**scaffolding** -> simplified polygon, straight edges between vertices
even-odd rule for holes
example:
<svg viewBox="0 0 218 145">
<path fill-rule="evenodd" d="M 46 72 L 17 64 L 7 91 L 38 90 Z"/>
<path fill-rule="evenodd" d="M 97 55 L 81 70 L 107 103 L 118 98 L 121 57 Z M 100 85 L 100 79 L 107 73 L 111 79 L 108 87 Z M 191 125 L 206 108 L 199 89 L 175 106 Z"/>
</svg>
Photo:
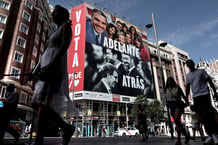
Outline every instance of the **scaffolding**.
<svg viewBox="0 0 218 145">
<path fill-rule="evenodd" d="M 109 135 L 109 129 L 110 131 L 109 124 L 109 117 L 108 106 L 108 102 L 102 102 L 102 108 L 101 115 L 99 120 L 98 129 L 97 127 L 98 133 L 98 135 L 101 136 L 105 136 Z"/>
</svg>

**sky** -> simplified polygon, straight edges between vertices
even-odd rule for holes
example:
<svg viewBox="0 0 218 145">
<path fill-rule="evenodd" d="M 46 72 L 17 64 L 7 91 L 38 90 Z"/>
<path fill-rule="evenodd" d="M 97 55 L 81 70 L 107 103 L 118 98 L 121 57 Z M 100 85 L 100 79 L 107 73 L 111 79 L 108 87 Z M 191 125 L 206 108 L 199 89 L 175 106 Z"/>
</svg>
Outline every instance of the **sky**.
<svg viewBox="0 0 218 145">
<path fill-rule="evenodd" d="M 49 0 L 49 4 L 54 6 L 58 4 L 63 6 L 68 9 L 79 5 L 86 2 L 100 9 L 112 14 L 116 14 L 116 16 L 141 28 L 145 29 L 147 32 L 148 41 L 155 42 L 154 32 L 153 29 L 146 29 L 145 26 L 147 24 L 152 23 L 152 13 L 153 13 L 155 21 L 158 36 L 158 40 L 164 41 L 172 45 L 189 53 L 190 58 L 194 60 L 197 64 L 200 60 L 210 61 L 218 58 L 218 0 L 153 0 Z"/>
</svg>

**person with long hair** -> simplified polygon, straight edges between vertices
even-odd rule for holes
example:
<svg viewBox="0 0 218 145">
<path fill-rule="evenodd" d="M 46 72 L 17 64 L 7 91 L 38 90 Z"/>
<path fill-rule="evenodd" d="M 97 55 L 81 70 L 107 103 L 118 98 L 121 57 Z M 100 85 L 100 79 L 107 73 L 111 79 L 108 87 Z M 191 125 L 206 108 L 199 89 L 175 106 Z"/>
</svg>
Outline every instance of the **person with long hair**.
<svg viewBox="0 0 218 145">
<path fill-rule="evenodd" d="M 139 47 L 140 53 L 140 58 L 144 61 L 150 61 L 150 57 L 148 49 L 143 45 L 143 43 L 142 39 L 140 35 L 136 35 L 134 40 L 134 44 L 138 49 Z"/>
<path fill-rule="evenodd" d="M 40 71 L 38 75 L 38 80 L 35 86 L 35 89 L 33 95 L 32 102 L 34 107 L 37 107 L 38 111 L 38 117 L 36 129 L 36 136 L 35 140 L 31 145 L 43 145 L 44 134 L 48 126 L 47 121 L 54 121 L 57 125 L 57 126 L 61 128 L 63 132 L 63 136 L 62 145 L 68 145 L 70 139 L 74 132 L 75 127 L 67 123 L 61 118 L 61 114 L 66 110 L 66 99 L 70 100 L 69 99 L 68 83 L 67 62 L 67 51 L 70 45 L 72 37 L 71 22 L 69 19 L 69 14 L 68 10 L 59 5 L 56 5 L 52 14 L 53 21 L 57 26 L 57 30 L 49 37 L 48 41 L 48 45 L 46 49 L 41 58 L 39 67 Z"/>
<path fill-rule="evenodd" d="M 108 38 L 114 39 L 115 36 L 117 32 L 117 29 L 115 25 L 111 23 L 109 23 L 108 25 L 107 23 L 107 28 L 106 29 L 108 33 Z"/>
<path fill-rule="evenodd" d="M 184 94 L 180 86 L 176 84 L 176 83 L 173 77 L 169 77 L 167 78 L 166 87 L 166 92 L 167 102 L 166 102 L 170 110 L 171 114 L 172 115 L 174 120 L 176 124 L 176 128 L 177 134 L 178 135 L 177 140 L 175 145 L 181 145 L 181 134 L 182 132 L 185 136 L 185 142 L 183 143 L 188 144 L 189 142 L 189 138 L 190 138 L 184 127 L 180 121 L 181 117 L 181 116 L 184 112 L 185 103 L 181 100 L 182 97 L 185 101 L 187 106 L 188 104 L 188 99 Z"/>
<path fill-rule="evenodd" d="M 135 27 L 134 26 L 130 26 L 128 31 L 131 33 L 132 39 L 132 44 L 134 44 L 134 42 L 135 38 L 138 34 Z"/>
</svg>

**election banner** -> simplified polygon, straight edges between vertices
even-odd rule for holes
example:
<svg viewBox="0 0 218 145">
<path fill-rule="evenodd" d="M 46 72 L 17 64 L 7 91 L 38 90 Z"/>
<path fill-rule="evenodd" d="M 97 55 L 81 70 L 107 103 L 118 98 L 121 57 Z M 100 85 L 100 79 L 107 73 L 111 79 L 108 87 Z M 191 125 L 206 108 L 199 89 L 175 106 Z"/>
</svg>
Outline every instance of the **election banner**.
<svg viewBox="0 0 218 145">
<path fill-rule="evenodd" d="M 149 52 L 147 46 L 142 39 L 147 39 L 147 35 L 146 31 L 113 15 L 87 4 L 82 5 L 72 9 L 71 14 L 73 34 L 72 44 L 69 53 L 68 69 L 69 73 L 69 88 L 71 91 L 73 86 L 75 91 L 86 91 L 95 93 L 101 93 L 112 94 L 112 96 L 117 96 L 112 100 L 118 100 L 119 96 L 128 96 L 135 97 L 139 95 L 144 95 L 150 98 L 154 98 L 154 92 L 152 72 Z"/>
</svg>

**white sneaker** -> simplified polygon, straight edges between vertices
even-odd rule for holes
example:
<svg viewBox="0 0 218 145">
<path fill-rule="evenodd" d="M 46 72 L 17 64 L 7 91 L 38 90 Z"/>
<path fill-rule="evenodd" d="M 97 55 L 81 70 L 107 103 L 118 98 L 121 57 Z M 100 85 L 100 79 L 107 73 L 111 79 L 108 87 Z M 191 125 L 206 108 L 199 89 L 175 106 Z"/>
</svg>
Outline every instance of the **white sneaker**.
<svg viewBox="0 0 218 145">
<path fill-rule="evenodd" d="M 208 136 L 208 137 L 203 144 L 204 145 L 209 145 L 213 142 L 213 138 L 210 136 Z"/>
<path fill-rule="evenodd" d="M 217 135 L 213 134 L 212 137 L 213 137 L 214 145 L 218 145 L 218 139 Z"/>
</svg>

